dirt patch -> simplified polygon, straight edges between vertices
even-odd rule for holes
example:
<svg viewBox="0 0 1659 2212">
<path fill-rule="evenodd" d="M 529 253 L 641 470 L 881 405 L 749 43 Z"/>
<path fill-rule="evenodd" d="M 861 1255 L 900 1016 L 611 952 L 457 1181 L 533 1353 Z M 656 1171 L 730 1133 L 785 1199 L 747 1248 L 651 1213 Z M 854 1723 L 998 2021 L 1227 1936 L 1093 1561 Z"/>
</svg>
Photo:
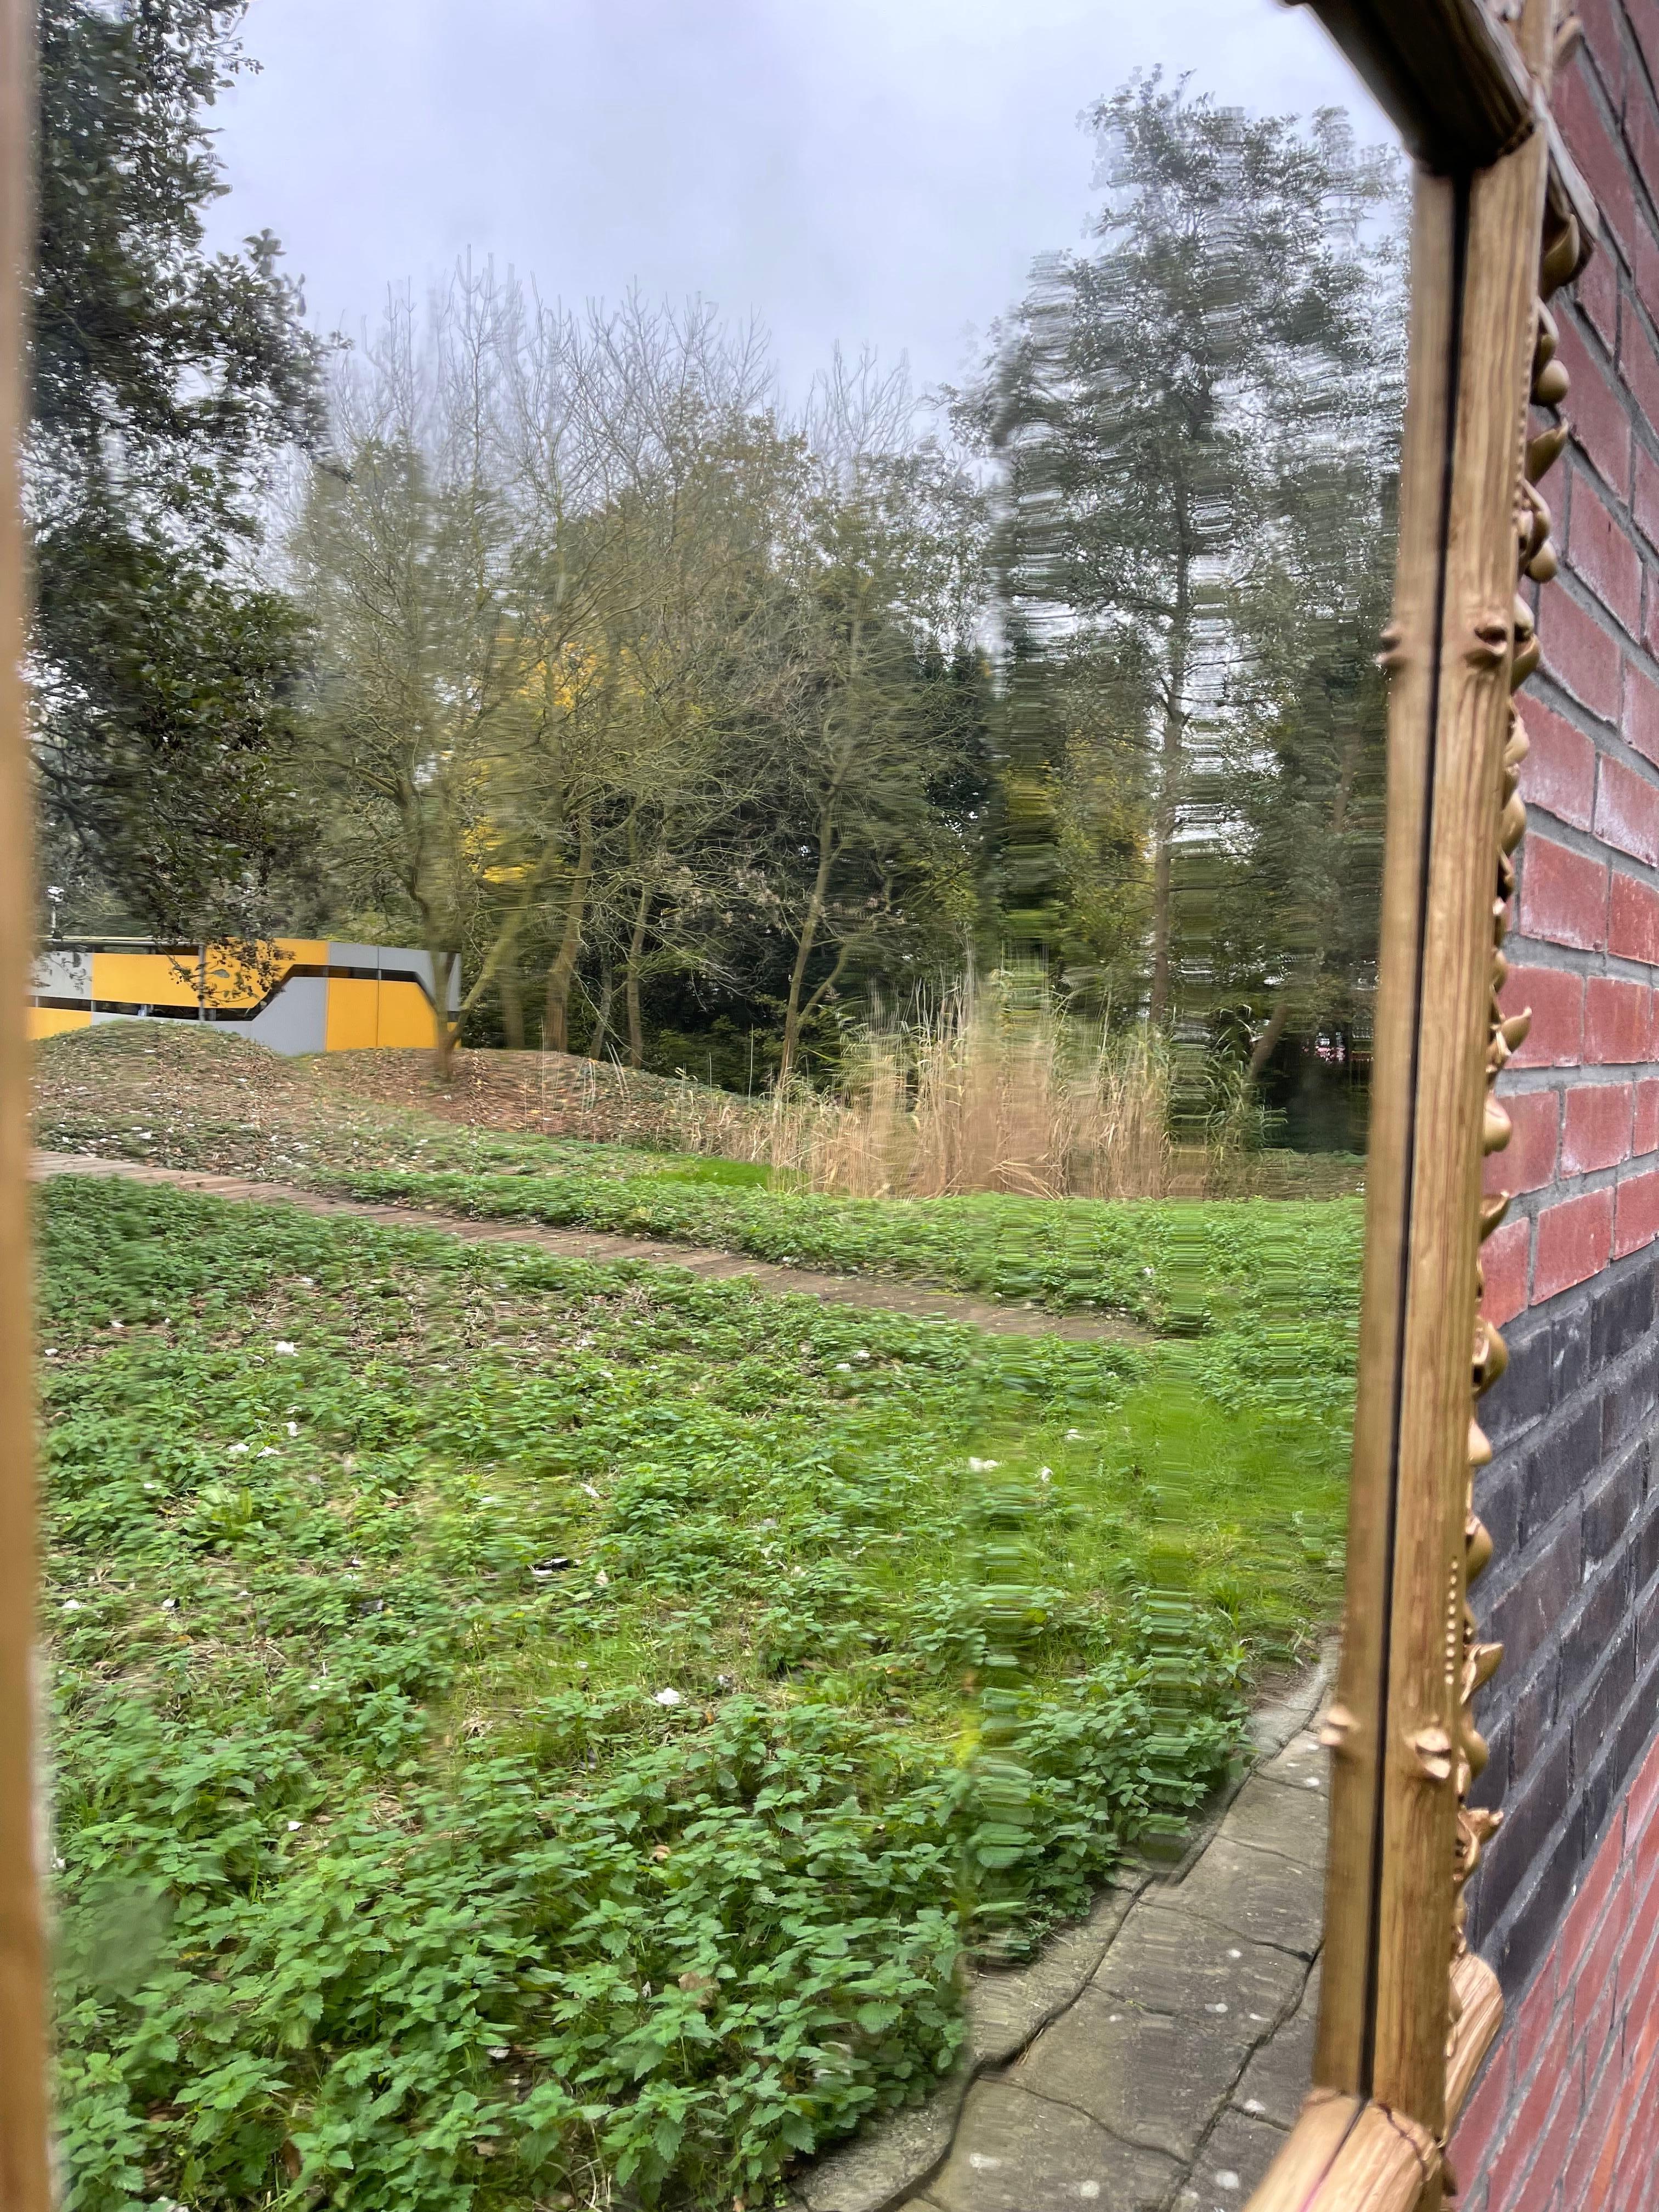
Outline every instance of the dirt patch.
<svg viewBox="0 0 1659 2212">
<path fill-rule="evenodd" d="M 747 1160 L 763 1157 L 770 1118 L 766 1105 L 683 1079 L 666 1079 L 572 1055 L 527 1051 L 460 1049 L 453 1055 L 449 1085 L 436 1084 L 429 1054 L 377 1049 L 334 1056 L 319 1070 L 322 1078 L 348 1097 L 426 1112 L 444 1120 L 506 1131 L 626 1144 L 671 1144 L 675 1149 L 707 1150 Z"/>
<path fill-rule="evenodd" d="M 1152 1336 L 1126 1319 L 1103 1314 L 1060 1316 L 1033 1306 L 1015 1307 L 962 1295 L 897 1284 L 890 1279 L 840 1275 L 772 1263 L 732 1252 L 581 1230 L 562 1230 L 536 1224 L 486 1223 L 422 1209 L 379 1205 L 335 1197 L 282 1182 L 86 1156 L 36 1153 L 33 1171 L 40 1178 L 58 1175 L 116 1176 L 234 1200 L 281 1201 L 315 1215 L 345 1216 L 391 1226 L 437 1229 L 468 1242 L 526 1245 L 568 1257 L 605 1262 L 625 1261 L 680 1268 L 707 1280 L 745 1279 L 767 1294 L 808 1296 L 824 1303 L 963 1323 L 993 1334 L 1151 1345 Z"/>
<path fill-rule="evenodd" d="M 564 1054 L 467 1050 L 454 1054 L 448 1085 L 435 1083 L 431 1056 L 426 1052 L 388 1049 L 289 1059 L 232 1031 L 187 1023 L 137 1022 L 100 1025 L 46 1040 L 35 1051 L 36 1117 L 47 1140 L 101 1125 L 104 1134 L 138 1134 L 158 1121 L 175 1128 L 184 1119 L 204 1127 L 313 1137 L 337 1127 L 343 1113 L 350 1127 L 387 1129 L 414 1116 L 477 1129 L 762 1158 L 766 1150 L 770 1117 L 766 1105 L 695 1083 L 646 1075 Z"/>
</svg>

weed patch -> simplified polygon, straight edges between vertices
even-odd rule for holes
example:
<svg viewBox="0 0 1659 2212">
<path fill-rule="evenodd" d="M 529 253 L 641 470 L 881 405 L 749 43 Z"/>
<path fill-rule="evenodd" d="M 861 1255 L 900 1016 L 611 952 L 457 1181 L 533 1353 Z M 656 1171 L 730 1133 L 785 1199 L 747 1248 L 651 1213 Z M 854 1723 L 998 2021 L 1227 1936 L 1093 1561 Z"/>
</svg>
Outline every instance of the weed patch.
<svg viewBox="0 0 1659 2212">
<path fill-rule="evenodd" d="M 1018 1949 L 1085 1898 L 1138 1836 L 1184 1818 L 1226 1770 L 1241 1717 L 1243 1654 L 1329 1608 L 1330 1573 L 1273 1525 L 1286 1489 L 1194 1516 L 1176 1630 L 1147 1592 L 1168 1565 L 1133 1417 L 1163 1357 L 1121 1346 L 1007 1339 L 675 1276 L 66 1178 L 42 1203 L 58 1892 L 60 2106 L 65 2163 L 78 2212 L 155 2203 L 409 2208 L 616 2201 L 684 2205 L 761 2198 L 792 2157 L 928 2088 L 959 2045 L 959 1960 L 975 1943 Z"/>
</svg>

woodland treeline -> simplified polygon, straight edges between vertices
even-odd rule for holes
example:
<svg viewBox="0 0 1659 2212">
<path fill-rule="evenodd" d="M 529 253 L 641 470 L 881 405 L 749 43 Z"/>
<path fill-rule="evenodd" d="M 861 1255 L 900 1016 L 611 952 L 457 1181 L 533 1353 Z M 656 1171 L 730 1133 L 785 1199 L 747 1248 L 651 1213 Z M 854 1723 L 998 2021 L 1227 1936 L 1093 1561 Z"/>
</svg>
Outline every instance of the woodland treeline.
<svg viewBox="0 0 1659 2212">
<path fill-rule="evenodd" d="M 211 94 L 239 64 L 236 7 L 173 0 L 125 9 L 45 0 L 43 177 L 30 477 L 40 598 L 34 677 L 46 859 L 61 929 L 252 937 L 272 929 L 419 943 L 459 971 L 464 1041 L 573 1048 L 747 1087 L 832 1071 L 843 1025 L 874 1003 L 898 1008 L 1010 957 L 1041 963 L 1067 1004 L 1197 1039 L 1253 1079 L 1364 1048 L 1375 946 L 1383 701 L 1374 656 L 1389 592 L 1402 343 L 1397 182 L 1389 158 L 1357 148 L 1344 116 L 1254 119 L 1159 78 L 1135 81 L 1090 111 L 1097 195 L 1085 244 L 1043 258 L 960 389 L 917 395 L 898 368 L 837 356 L 798 404 L 780 392 L 763 334 L 698 302 L 568 310 L 522 281 L 467 265 L 432 300 L 400 297 L 350 346 L 317 341 L 268 235 L 236 257 L 204 252 L 200 215 L 217 185 L 207 125 Z"/>
</svg>

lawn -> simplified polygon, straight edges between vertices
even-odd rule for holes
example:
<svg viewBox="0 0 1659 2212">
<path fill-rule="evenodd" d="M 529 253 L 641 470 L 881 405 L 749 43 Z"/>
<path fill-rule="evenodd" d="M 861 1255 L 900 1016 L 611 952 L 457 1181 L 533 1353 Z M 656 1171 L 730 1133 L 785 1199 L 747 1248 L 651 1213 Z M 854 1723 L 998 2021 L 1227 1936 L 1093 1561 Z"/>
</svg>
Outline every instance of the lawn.
<svg viewBox="0 0 1659 2212">
<path fill-rule="evenodd" d="M 1134 1313 L 1161 1333 L 1146 1346 L 1011 1337 L 514 1248 L 64 1178 L 42 1200 L 50 1565 L 46 1607 L 54 1657 L 64 2145 L 76 2212 L 149 2204 L 392 2207 L 764 2203 L 788 2160 L 927 2088 L 958 2047 L 963 1955 L 1021 1954 L 1130 1850 L 1176 1830 L 1228 1768 L 1254 1674 L 1303 1656 L 1336 1604 L 1359 1221 L 1352 1202 L 1197 1207 L 804 1200 L 708 1163 L 428 1126 L 397 1122 L 405 1194 L 458 1210 L 658 1213 L 615 1224 L 736 1244 L 790 1236 L 797 1257 Z M 394 1171 L 339 1164 L 377 1125 L 295 1113 L 281 1140 L 309 1177 L 371 1181 Z M 200 1145 L 200 1105 L 173 1097 L 122 1139 Z"/>
</svg>

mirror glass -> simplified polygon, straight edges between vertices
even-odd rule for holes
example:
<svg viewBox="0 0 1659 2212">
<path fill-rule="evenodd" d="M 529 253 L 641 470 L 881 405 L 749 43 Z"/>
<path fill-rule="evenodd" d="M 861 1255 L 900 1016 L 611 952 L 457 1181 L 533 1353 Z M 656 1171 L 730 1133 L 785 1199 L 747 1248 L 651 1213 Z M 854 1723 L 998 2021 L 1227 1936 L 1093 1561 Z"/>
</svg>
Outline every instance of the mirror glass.
<svg viewBox="0 0 1659 2212">
<path fill-rule="evenodd" d="M 1311 1736 L 1340 1598 L 1377 947 L 1388 617 L 1404 368 L 1406 170 L 1376 112 L 1306 14 L 1202 0 L 1132 26 L 1110 9 L 898 6 L 567 9 L 52 0 L 46 19 L 37 416 L 31 448 L 45 884 L 37 990 L 59 2132 L 76 2204 L 91 2208 L 860 2207 L 1241 2203 L 1295 2117 L 1310 2064 L 1326 1784 Z"/>
</svg>

